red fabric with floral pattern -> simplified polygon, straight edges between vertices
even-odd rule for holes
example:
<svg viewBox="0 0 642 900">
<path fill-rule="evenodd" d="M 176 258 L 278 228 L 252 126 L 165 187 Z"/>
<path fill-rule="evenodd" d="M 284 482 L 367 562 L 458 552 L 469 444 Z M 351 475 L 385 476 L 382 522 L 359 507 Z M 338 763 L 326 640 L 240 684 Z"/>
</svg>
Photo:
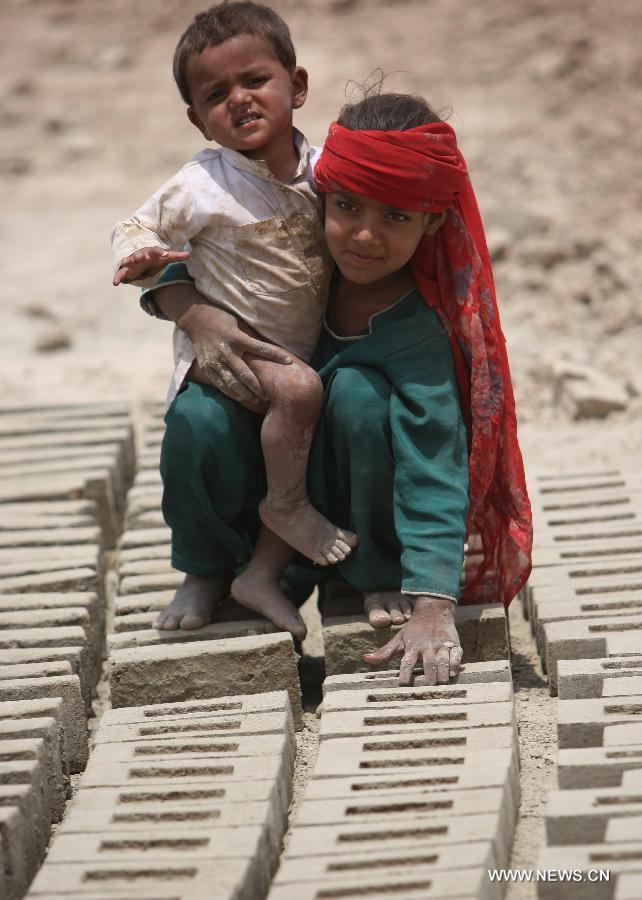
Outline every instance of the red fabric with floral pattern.
<svg viewBox="0 0 642 900">
<path fill-rule="evenodd" d="M 452 126 L 439 122 L 404 131 L 352 131 L 333 122 L 314 174 L 319 191 L 347 191 L 370 197 L 398 209 L 446 213 L 446 219 L 435 235 L 424 237 L 411 261 L 416 282 L 427 304 L 437 310 L 451 340 L 462 406 L 469 430 L 469 510 L 467 522 L 468 548 L 465 559 L 461 603 L 504 602 L 507 606 L 526 581 L 531 570 L 532 518 L 517 435 L 514 400 L 504 338 L 500 323 L 489 255 L 475 195 Z"/>
</svg>

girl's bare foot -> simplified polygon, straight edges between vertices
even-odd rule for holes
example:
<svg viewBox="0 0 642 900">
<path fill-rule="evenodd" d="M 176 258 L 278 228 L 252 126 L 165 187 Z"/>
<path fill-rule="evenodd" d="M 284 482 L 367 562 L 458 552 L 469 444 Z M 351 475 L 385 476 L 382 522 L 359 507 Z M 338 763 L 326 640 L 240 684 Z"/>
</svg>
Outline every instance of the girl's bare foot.
<svg viewBox="0 0 642 900">
<path fill-rule="evenodd" d="M 199 576 L 186 574 L 183 582 L 170 602 L 158 615 L 153 627 L 159 630 L 195 630 L 211 623 L 215 607 L 219 602 L 227 597 L 229 588 L 229 579 Z"/>
<path fill-rule="evenodd" d="M 369 623 L 373 628 L 383 628 L 388 627 L 392 624 L 397 625 L 402 625 L 412 616 L 413 602 L 410 596 L 395 591 L 383 591 L 381 592 L 364 593 L 364 611 L 368 617 Z"/>
<path fill-rule="evenodd" d="M 319 565 L 335 564 L 345 559 L 357 545 L 358 541 L 356 534 L 336 527 L 323 516 L 308 502 L 299 507 L 276 507 L 265 500 L 259 505 L 259 514 L 264 524 L 293 548 Z"/>
<path fill-rule="evenodd" d="M 231 587 L 231 594 L 238 603 L 257 612 L 271 621 L 279 628 L 288 631 L 295 637 L 302 641 L 306 637 L 307 629 L 295 605 L 285 593 L 280 589 L 277 578 L 271 573 L 262 571 L 256 567 L 247 569 L 234 580 Z"/>
</svg>

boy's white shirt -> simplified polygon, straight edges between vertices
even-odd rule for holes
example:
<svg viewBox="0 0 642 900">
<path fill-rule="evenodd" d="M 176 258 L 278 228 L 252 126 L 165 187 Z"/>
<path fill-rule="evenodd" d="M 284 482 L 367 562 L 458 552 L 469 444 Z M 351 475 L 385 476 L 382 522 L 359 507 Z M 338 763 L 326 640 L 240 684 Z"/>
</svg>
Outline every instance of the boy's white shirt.
<svg viewBox="0 0 642 900">
<path fill-rule="evenodd" d="M 312 173 L 321 148 L 310 148 L 302 134 L 294 132 L 300 163 L 292 180 L 286 185 L 274 178 L 264 161 L 252 160 L 228 148 L 202 150 L 128 219 L 117 224 L 111 233 L 114 270 L 123 258 L 144 247 L 157 246 L 180 251 L 189 243 L 192 254 L 186 264 L 198 290 L 214 304 L 232 312 L 265 337 L 307 362 L 315 347 L 323 319 L 331 266 L 324 239 L 319 199 L 314 191 Z M 186 333 L 175 327 L 173 344 L 175 367 L 167 395 L 167 406 L 173 401 L 195 357 L 193 346 Z M 150 286 L 154 279 L 136 281 L 137 285 Z"/>
</svg>

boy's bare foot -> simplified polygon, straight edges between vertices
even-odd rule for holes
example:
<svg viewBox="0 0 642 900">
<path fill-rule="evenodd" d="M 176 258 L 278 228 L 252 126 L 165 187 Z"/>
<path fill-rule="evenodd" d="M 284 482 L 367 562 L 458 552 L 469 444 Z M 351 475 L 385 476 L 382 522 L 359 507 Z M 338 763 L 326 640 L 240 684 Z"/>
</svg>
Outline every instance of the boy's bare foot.
<svg viewBox="0 0 642 900">
<path fill-rule="evenodd" d="M 258 568 L 252 569 L 248 568 L 232 582 L 231 594 L 238 603 L 257 612 L 271 621 L 278 627 L 289 632 L 298 639 L 302 640 L 306 637 L 307 629 L 295 605 L 285 593 L 280 589 L 277 578 L 266 572 L 261 572 Z"/>
<path fill-rule="evenodd" d="M 199 576 L 186 574 L 183 582 L 170 602 L 160 613 L 154 623 L 153 627 L 159 630 L 193 630 L 203 627 L 211 622 L 216 605 L 228 595 L 229 585 L 229 579 Z"/>
<path fill-rule="evenodd" d="M 369 623 L 373 628 L 383 628 L 388 627 L 392 624 L 397 625 L 402 625 L 412 616 L 413 603 L 409 595 L 405 595 L 399 592 L 389 591 L 382 592 L 364 593 L 364 611 L 368 617 Z"/>
<path fill-rule="evenodd" d="M 308 501 L 301 507 L 276 508 L 265 500 L 259 505 L 259 514 L 264 524 L 293 548 L 319 565 L 335 564 L 345 559 L 358 544 L 357 534 L 336 527 L 317 511 Z"/>
</svg>

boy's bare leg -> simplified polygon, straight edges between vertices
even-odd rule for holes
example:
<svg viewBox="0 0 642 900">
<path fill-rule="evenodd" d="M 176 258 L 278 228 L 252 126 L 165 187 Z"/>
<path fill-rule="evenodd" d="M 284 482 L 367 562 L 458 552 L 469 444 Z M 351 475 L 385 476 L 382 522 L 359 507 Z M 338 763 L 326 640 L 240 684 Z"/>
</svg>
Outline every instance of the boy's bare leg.
<svg viewBox="0 0 642 900">
<path fill-rule="evenodd" d="M 312 369 L 296 358 L 290 366 L 283 366 L 264 359 L 252 358 L 251 365 L 269 399 L 269 408 L 262 425 L 261 438 L 269 493 L 258 509 L 263 523 L 292 547 L 319 565 L 333 564 L 345 559 L 357 544 L 357 535 L 332 524 L 311 505 L 306 492 L 306 471 L 309 452 L 315 428 L 321 411 L 323 392 L 321 381 Z"/>
<path fill-rule="evenodd" d="M 293 549 L 280 538 L 266 527 L 262 525 L 252 557 L 246 569 L 232 583 L 231 594 L 238 603 L 256 611 L 273 622 L 278 627 L 291 633 L 301 641 L 306 637 L 307 629 L 295 605 L 279 587 L 279 578 L 294 554 Z"/>
<path fill-rule="evenodd" d="M 183 582 L 170 602 L 158 615 L 153 627 L 159 630 L 193 630 L 203 627 L 211 622 L 216 605 L 227 597 L 229 593 L 229 578 L 207 577 L 186 574 Z"/>
<path fill-rule="evenodd" d="M 388 627 L 392 624 L 397 625 L 402 625 L 411 617 L 413 608 L 413 597 L 393 591 L 382 591 L 364 593 L 364 611 L 368 617 L 369 623 L 373 628 L 383 628 Z"/>
</svg>

